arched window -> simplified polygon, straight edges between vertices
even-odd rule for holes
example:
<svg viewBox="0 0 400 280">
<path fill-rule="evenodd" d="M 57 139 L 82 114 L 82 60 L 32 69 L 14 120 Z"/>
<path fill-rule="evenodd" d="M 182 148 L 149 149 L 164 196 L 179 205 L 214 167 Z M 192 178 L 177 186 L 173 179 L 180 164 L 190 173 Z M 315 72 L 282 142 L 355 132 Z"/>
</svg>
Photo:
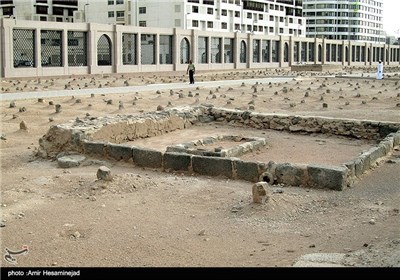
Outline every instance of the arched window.
<svg viewBox="0 0 400 280">
<path fill-rule="evenodd" d="M 318 62 L 322 62 L 322 46 L 320 45 L 318 45 Z"/>
<path fill-rule="evenodd" d="M 198 63 L 205 64 L 209 63 L 208 62 L 209 56 L 208 48 L 209 44 L 209 38 L 207 37 L 200 37 L 199 35 L 198 40 Z"/>
<path fill-rule="evenodd" d="M 183 64 L 188 64 L 190 59 L 190 44 L 188 39 L 187 38 L 183 38 L 180 45 L 180 63 Z"/>
<path fill-rule="evenodd" d="M 247 61 L 247 49 L 246 44 L 244 40 L 242 40 L 240 46 L 240 63 L 246 63 Z"/>
<path fill-rule="evenodd" d="M 289 48 L 288 43 L 285 43 L 284 46 L 284 62 L 289 62 Z"/>
<path fill-rule="evenodd" d="M 112 51 L 111 53 L 112 48 L 110 39 L 107 35 L 103 34 L 99 39 L 97 43 L 97 62 L 98 66 L 111 65 L 112 65 L 112 61 L 111 57 Z"/>
</svg>

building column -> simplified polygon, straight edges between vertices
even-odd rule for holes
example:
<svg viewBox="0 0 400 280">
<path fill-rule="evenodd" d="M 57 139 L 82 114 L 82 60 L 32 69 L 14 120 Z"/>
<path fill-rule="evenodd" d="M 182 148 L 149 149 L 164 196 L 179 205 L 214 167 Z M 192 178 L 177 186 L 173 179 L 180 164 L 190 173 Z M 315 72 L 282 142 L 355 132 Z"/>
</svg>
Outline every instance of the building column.
<svg viewBox="0 0 400 280">
<path fill-rule="evenodd" d="M 322 51 L 321 58 L 322 58 L 321 61 L 322 65 L 325 65 L 326 63 L 326 55 L 327 51 L 326 46 L 327 48 L 326 40 L 324 37 L 322 40 L 322 48 L 321 53 Z"/>
<path fill-rule="evenodd" d="M 62 32 L 62 65 L 64 69 L 64 74 L 69 74 L 69 70 L 68 72 L 69 67 L 68 56 L 68 31 L 67 29 L 63 29 Z"/>
<path fill-rule="evenodd" d="M 368 65 L 372 65 L 372 61 L 373 49 L 372 43 L 368 43 L 367 46 L 368 46 L 367 53 Z M 369 56 L 368 54 L 369 52 Z"/>
<path fill-rule="evenodd" d="M 347 65 L 350 66 L 352 62 L 352 45 L 351 41 L 348 41 L 348 60 Z"/>
<path fill-rule="evenodd" d="M 139 72 L 142 70 L 141 52 L 141 36 L 142 34 L 140 30 L 139 30 L 137 34 L 136 47 L 136 61 L 138 66 Z"/>
<path fill-rule="evenodd" d="M 41 60 L 41 31 L 39 28 L 35 28 L 34 31 L 34 44 L 35 52 L 34 56 L 35 62 L 35 66 L 37 69 L 37 73 L 40 75 L 42 75 L 43 67 L 42 69 Z"/>
<path fill-rule="evenodd" d="M 211 38 L 212 38 L 211 36 L 207 36 L 207 60 L 208 68 L 210 68 L 211 60 Z"/>
<path fill-rule="evenodd" d="M 319 50 L 318 38 L 314 38 L 314 64 L 318 64 L 319 62 L 318 55 L 319 57 L 318 48 Z M 308 56 L 309 58 L 309 53 Z"/>
<path fill-rule="evenodd" d="M 234 34 L 233 57 L 234 69 L 238 69 L 238 66 L 240 62 L 240 41 L 241 41 L 238 35 L 238 32 L 235 32 Z"/>
<path fill-rule="evenodd" d="M 88 66 L 89 74 L 93 74 L 95 70 L 96 66 L 97 50 L 96 37 L 96 33 L 97 33 L 92 23 L 89 23 L 88 27 L 88 41 L 87 52 Z"/>
<path fill-rule="evenodd" d="M 253 49 L 253 37 L 249 32 L 247 35 L 247 46 L 248 44 L 246 56 L 247 56 L 247 68 L 252 68 L 253 64 L 252 56 L 251 56 Z"/>
<path fill-rule="evenodd" d="M 364 46 L 365 49 L 364 54 L 364 64 L 365 66 L 368 65 L 368 59 L 367 61 L 368 53 L 368 43 L 365 43 Z"/>
<path fill-rule="evenodd" d="M 160 56 L 159 58 L 160 50 L 160 35 L 158 32 L 155 37 L 156 37 L 155 48 L 155 64 L 157 69 L 159 68 L 160 64 Z"/>
<path fill-rule="evenodd" d="M 220 63 L 223 65 L 225 62 L 225 38 L 224 35 L 221 39 L 220 54 L 220 59 L 221 59 Z"/>
<path fill-rule="evenodd" d="M 2 29 L 0 33 L 1 35 L 1 40 L 0 38 L 1 43 L 0 48 L 4 51 L 0 52 L 0 65 L 2 66 L 0 70 L 0 77 L 4 77 L 8 76 L 8 73 L 11 72 L 12 68 L 14 64 L 13 54 L 13 50 L 14 46 L 13 39 L 12 27 L 8 25 L 7 26 L 4 24 L 9 22 L 7 21 L 3 18 L 4 19 L 0 19 L 2 21 L 2 25 L 1 27 Z"/>
<path fill-rule="evenodd" d="M 191 47 L 190 54 L 189 60 L 190 58 L 194 64 L 197 65 L 198 63 L 198 33 L 196 30 L 192 29 L 191 40 L 190 49 Z"/>
<path fill-rule="evenodd" d="M 294 61 L 294 43 L 293 36 L 290 36 L 289 39 L 289 60 L 288 58 L 289 62 L 288 65 L 291 66 L 295 63 L 293 63 Z"/>
<path fill-rule="evenodd" d="M 178 67 L 178 66 L 180 63 L 180 54 L 181 56 L 180 50 L 179 35 L 176 28 L 173 29 L 172 44 L 172 49 L 173 59 L 172 64 L 173 62 L 173 67 L 174 71 L 177 71 Z"/>
<path fill-rule="evenodd" d="M 120 72 L 120 68 L 122 64 L 122 35 L 121 26 L 119 25 L 115 25 L 114 28 L 114 42 L 113 47 L 114 45 L 113 54 L 114 52 L 113 67 L 113 73 L 118 73 Z"/>
<path fill-rule="evenodd" d="M 279 38 L 279 67 L 283 67 L 284 61 L 284 47 L 285 43 L 282 35 L 280 35 Z"/>
<path fill-rule="evenodd" d="M 384 65 L 387 64 L 388 64 L 387 59 L 387 50 L 388 48 L 386 44 L 384 44 L 383 47 L 383 57 L 382 61 Z"/>
<path fill-rule="evenodd" d="M 269 60 L 268 62 L 271 66 L 272 60 L 272 44 L 276 43 L 274 42 L 276 41 L 268 39 L 269 43 L 269 50 L 268 48 L 269 56 Z"/>
<path fill-rule="evenodd" d="M 345 41 L 342 41 L 341 46 L 340 44 L 341 50 L 341 63 L 343 67 L 345 64 Z"/>
</svg>

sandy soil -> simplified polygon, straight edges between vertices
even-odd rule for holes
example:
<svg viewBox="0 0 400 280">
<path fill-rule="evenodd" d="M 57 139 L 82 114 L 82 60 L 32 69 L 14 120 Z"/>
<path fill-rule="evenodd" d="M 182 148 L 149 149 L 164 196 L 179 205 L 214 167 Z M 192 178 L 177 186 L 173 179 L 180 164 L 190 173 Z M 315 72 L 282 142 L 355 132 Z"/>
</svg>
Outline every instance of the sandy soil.
<svg viewBox="0 0 400 280">
<path fill-rule="evenodd" d="M 17 100 L 11 109 L 9 101 L 0 102 L 1 110 L 1 252 L 5 254 L 5 248 L 18 251 L 26 244 L 29 248 L 28 254 L 17 256 L 18 266 L 109 267 L 175 266 L 180 267 L 256 267 L 291 266 L 297 258 L 307 253 L 326 252 L 348 253 L 364 249 L 369 258 L 358 258 L 350 266 L 377 266 L 400 265 L 400 259 L 386 261 L 388 249 L 400 251 L 400 182 L 400 151 L 396 150 L 376 168 L 367 173 L 352 187 L 341 192 L 322 190 L 274 186 L 270 188 L 271 199 L 266 205 L 251 204 L 251 183 L 179 173 L 173 174 L 135 167 L 130 163 L 90 158 L 80 168 L 60 169 L 55 162 L 34 157 L 39 138 L 46 133 L 50 126 L 89 114 L 94 117 L 117 114 L 136 114 L 156 110 L 157 106 L 175 106 L 206 103 L 229 108 L 247 108 L 252 104 L 256 111 L 400 122 L 400 96 L 399 69 L 395 67 L 391 78 L 380 81 L 366 78 L 326 78 L 321 75 L 302 74 L 292 81 L 284 84 L 259 85 L 255 93 L 251 83 L 235 87 L 192 88 L 192 90 L 149 92 L 89 97 L 67 97 L 54 97 L 41 103 L 36 99 Z M 259 151 L 257 160 L 271 159 L 280 162 L 342 162 L 374 144 L 369 142 L 317 135 L 306 136 L 273 132 L 229 130 L 206 125 L 198 128 L 195 140 L 202 138 L 212 130 L 232 134 L 240 133 L 268 138 L 270 146 L 264 151 Z M 86 85 L 124 86 L 126 80 L 131 84 L 180 82 L 188 78 L 182 73 L 165 73 L 160 76 L 147 73 L 87 77 L 43 78 L 39 80 L 29 79 L 2 80 L 3 92 L 20 92 L 37 87 L 37 91 Z M 206 80 L 255 78 L 267 75 L 285 75 L 290 73 L 271 71 L 267 73 L 258 71 L 198 73 L 196 78 Z M 102 165 L 110 166 L 114 178 L 112 182 L 97 181 L 96 170 Z M 170 143 L 181 142 L 180 133 L 169 134 Z M 168 141 L 154 139 L 153 145 L 162 148 Z M 49 101 L 62 105 L 62 113 L 57 113 Z M 21 120 L 26 122 L 27 130 L 20 129 Z M 2 266 L 14 266 L 2 258 Z M 361 73 L 362 69 L 352 69 L 352 73 Z M 119 100 L 125 105 L 119 110 Z M 110 106 L 104 101 L 114 100 Z M 323 108 L 322 103 L 327 103 L 329 108 Z"/>
</svg>

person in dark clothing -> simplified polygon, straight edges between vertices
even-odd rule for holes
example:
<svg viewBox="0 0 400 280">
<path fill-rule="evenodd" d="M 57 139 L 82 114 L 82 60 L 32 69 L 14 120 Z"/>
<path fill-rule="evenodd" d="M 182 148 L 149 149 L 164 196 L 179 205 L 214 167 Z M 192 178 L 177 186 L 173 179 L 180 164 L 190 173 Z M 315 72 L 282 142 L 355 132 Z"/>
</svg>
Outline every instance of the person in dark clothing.
<svg viewBox="0 0 400 280">
<path fill-rule="evenodd" d="M 190 60 L 189 63 L 187 70 L 187 74 L 189 74 L 189 76 L 190 84 L 194 84 L 194 80 L 195 68 L 194 63 L 193 65 L 192 60 Z"/>
</svg>

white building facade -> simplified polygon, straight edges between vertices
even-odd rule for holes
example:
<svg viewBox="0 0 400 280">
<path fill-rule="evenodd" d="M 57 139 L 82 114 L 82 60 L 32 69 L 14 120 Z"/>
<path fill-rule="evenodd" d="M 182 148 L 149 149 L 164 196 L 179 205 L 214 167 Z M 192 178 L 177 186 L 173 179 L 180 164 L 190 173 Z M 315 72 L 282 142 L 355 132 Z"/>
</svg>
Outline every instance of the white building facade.
<svg viewBox="0 0 400 280">
<path fill-rule="evenodd" d="M 305 37 L 305 20 L 302 16 L 302 0 L 297 0 L 0 0 L 0 17 L 11 17 L 24 20 L 68 22 L 87 22 L 109 24 L 130 25 L 143 27 L 178 28 L 205 31 L 228 32 L 237 32 L 257 34 L 293 36 Z"/>
<path fill-rule="evenodd" d="M 205 31 L 230 32 L 238 31 L 243 33 L 247 33 L 273 35 L 305 36 L 305 21 L 302 16 L 302 1 L 292 0 L 177 0 L 173 1 L 145 0 L 135 0 L 134 5 L 138 14 L 132 14 L 132 24 L 137 26 L 160 27 L 172 27 Z"/>
<path fill-rule="evenodd" d="M 129 17 L 129 6 L 132 1 L 122 0 L 0 0 L 0 18 L 12 18 L 22 20 L 44 21 L 57 22 L 90 22 L 110 24 L 128 24 L 127 20 Z"/>
<path fill-rule="evenodd" d="M 23 20 L 45 21 L 68 22 L 81 21 L 84 11 L 79 9 L 79 0 L 73 0 L 68 1 L 64 0 L 2 0 L 0 3 L 0 17 L 11 18 Z"/>
<path fill-rule="evenodd" d="M 378 43 L 385 43 L 385 34 L 383 30 L 383 0 L 303 0 L 303 15 L 306 19 L 307 30 L 306 31 L 307 37 L 314 38 L 320 38 Z"/>
</svg>

